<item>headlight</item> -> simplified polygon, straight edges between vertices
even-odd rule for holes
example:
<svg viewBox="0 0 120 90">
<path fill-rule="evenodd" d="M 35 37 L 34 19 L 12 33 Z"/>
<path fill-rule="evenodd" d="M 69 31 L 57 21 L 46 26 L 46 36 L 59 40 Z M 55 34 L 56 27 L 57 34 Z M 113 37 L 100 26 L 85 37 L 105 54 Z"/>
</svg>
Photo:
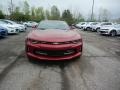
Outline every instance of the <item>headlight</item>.
<svg viewBox="0 0 120 90">
<path fill-rule="evenodd" d="M 52 42 L 40 41 L 31 39 L 27 39 L 27 42 L 34 44 L 46 44 L 55 45 L 68 44 L 76 44 L 82 42 L 82 39 L 75 40 L 71 41 L 61 42 Z"/>
<path fill-rule="evenodd" d="M 82 39 L 80 39 L 72 41 L 73 44 L 76 44 L 82 42 Z"/>
<path fill-rule="evenodd" d="M 78 39 L 76 40 L 63 42 L 58 42 L 58 44 L 76 44 L 82 42 L 82 39 Z"/>
<path fill-rule="evenodd" d="M 32 40 L 31 43 L 34 44 L 38 44 L 39 42 L 40 41 Z"/>
<path fill-rule="evenodd" d="M 27 39 L 27 42 L 34 44 L 38 44 L 39 42 L 40 41 L 29 39 Z"/>
<path fill-rule="evenodd" d="M 27 39 L 26 41 L 33 44 L 50 44 L 51 42 L 40 41 L 31 39 Z"/>
</svg>

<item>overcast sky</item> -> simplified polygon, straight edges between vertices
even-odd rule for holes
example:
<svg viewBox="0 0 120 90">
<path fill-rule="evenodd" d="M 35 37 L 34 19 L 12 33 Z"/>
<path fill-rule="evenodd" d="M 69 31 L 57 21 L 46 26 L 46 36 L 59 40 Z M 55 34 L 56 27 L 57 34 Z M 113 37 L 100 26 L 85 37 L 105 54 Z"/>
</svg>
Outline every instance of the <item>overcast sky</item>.
<svg viewBox="0 0 120 90">
<path fill-rule="evenodd" d="M 32 6 L 37 6 L 35 7 L 41 6 L 48 9 L 53 5 L 56 5 L 60 10 L 69 9 L 74 10 L 72 11 L 77 11 L 81 13 L 82 13 L 82 15 L 86 17 L 87 16 L 91 13 L 92 1 L 93 0 L 27 0 L 31 7 Z M 109 10 L 110 14 L 111 12 L 111 16 L 112 18 L 116 18 L 120 17 L 120 9 L 119 11 L 120 7 L 120 0 L 95 0 L 94 13 L 98 14 L 98 12 L 100 8 L 104 8 L 108 10 Z M 4 10 L 6 10 L 8 5 L 8 2 L 10 2 L 10 0 L 1 0 L 0 3 L 0 4 Z M 13 0 L 13 3 L 20 6 L 20 4 L 25 0 Z"/>
</svg>

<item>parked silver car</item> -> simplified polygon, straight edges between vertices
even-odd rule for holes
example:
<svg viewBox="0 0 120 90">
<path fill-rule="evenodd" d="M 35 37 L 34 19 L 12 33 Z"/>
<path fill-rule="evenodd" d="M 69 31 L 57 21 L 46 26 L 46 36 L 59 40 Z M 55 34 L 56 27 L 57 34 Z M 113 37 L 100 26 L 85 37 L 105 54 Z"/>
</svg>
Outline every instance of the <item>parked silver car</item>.
<svg viewBox="0 0 120 90">
<path fill-rule="evenodd" d="M 76 27 L 80 29 L 82 29 L 86 26 L 87 22 L 81 22 L 77 24 L 76 23 Z"/>
<path fill-rule="evenodd" d="M 92 27 L 98 24 L 98 22 L 88 22 L 84 28 L 84 30 L 86 30 L 89 31 L 87 30 L 92 31 Z"/>
<path fill-rule="evenodd" d="M 120 35 L 120 24 L 116 24 L 118 25 L 111 25 L 107 26 L 109 25 L 101 27 L 102 28 L 98 30 L 98 33 L 104 35 L 108 35 L 113 36 Z"/>
<path fill-rule="evenodd" d="M 95 25 L 92 27 L 92 31 L 96 31 L 100 29 L 101 27 L 105 26 L 114 25 L 114 23 L 110 22 L 103 22 L 99 23 Z"/>
<path fill-rule="evenodd" d="M 25 27 L 30 27 L 34 28 L 38 26 L 38 23 L 33 21 L 27 21 L 29 22 L 24 22 L 23 25 L 27 26 Z"/>
</svg>

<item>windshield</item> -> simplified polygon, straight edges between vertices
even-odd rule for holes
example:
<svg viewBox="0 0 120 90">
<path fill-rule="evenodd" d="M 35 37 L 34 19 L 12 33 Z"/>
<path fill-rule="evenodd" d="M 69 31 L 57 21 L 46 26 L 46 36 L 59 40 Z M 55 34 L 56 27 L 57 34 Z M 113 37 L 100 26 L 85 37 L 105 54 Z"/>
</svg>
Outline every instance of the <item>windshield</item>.
<svg viewBox="0 0 120 90">
<path fill-rule="evenodd" d="M 17 24 L 13 21 L 5 20 L 3 21 L 9 24 Z"/>
<path fill-rule="evenodd" d="M 82 25 L 86 24 L 84 23 L 80 24 Z"/>
<path fill-rule="evenodd" d="M 57 29 L 66 30 L 70 29 L 66 22 L 62 21 L 43 21 L 39 23 L 38 28 L 43 30 L 50 29 Z"/>
<path fill-rule="evenodd" d="M 97 25 L 99 23 L 93 23 L 90 25 Z"/>
<path fill-rule="evenodd" d="M 1 21 L 0 20 L 0 24 L 7 24 L 5 22 Z"/>
<path fill-rule="evenodd" d="M 112 23 L 103 23 L 100 25 L 112 25 Z"/>
</svg>

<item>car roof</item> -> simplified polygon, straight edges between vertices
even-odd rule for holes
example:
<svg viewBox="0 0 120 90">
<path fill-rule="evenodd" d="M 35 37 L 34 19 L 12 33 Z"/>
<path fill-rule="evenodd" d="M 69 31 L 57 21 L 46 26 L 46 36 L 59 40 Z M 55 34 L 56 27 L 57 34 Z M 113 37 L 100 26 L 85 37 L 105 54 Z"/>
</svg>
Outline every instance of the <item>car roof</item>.
<svg viewBox="0 0 120 90">
<path fill-rule="evenodd" d="M 50 22 L 64 22 L 66 21 L 58 20 L 43 20 L 41 21 Z"/>
</svg>

